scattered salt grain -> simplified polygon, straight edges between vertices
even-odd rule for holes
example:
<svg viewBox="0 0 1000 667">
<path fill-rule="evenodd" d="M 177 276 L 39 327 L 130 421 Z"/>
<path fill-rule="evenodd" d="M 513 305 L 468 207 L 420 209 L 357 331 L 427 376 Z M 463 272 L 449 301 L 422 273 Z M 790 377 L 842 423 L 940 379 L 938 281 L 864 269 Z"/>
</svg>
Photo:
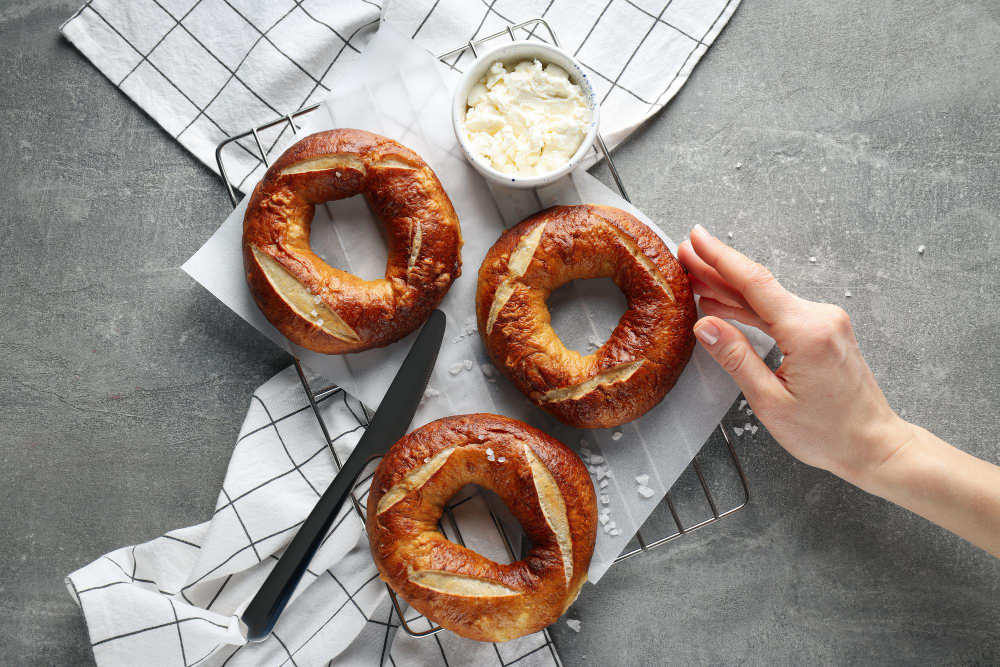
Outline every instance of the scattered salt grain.
<svg viewBox="0 0 1000 667">
<path fill-rule="evenodd" d="M 756 433 L 758 430 L 758 426 L 755 425 L 751 427 L 751 434 L 756 434 Z"/>
<path fill-rule="evenodd" d="M 567 619 L 566 624 L 572 629 L 576 632 L 581 632 L 581 621 L 574 619 Z"/>
<path fill-rule="evenodd" d="M 322 319 L 318 319 L 317 318 L 316 323 L 319 326 L 323 326 L 324 322 L 324 320 Z"/>
<path fill-rule="evenodd" d="M 482 373 L 491 379 L 494 375 L 496 369 L 489 364 L 483 364 L 481 367 Z"/>
<path fill-rule="evenodd" d="M 609 520 L 607 515 L 602 513 L 599 517 L 599 521 L 600 521 L 602 525 L 606 524 Z"/>
<path fill-rule="evenodd" d="M 616 525 L 614 521 L 609 521 L 611 522 L 607 525 L 612 529 L 613 529 L 617 526 Z"/>
<path fill-rule="evenodd" d="M 617 536 L 621 534 L 621 531 L 618 529 L 612 529 L 609 534 L 613 536 Z"/>
<path fill-rule="evenodd" d="M 424 463 L 429 463 L 430 461 L 430 457 L 426 457 L 423 459 Z"/>
<path fill-rule="evenodd" d="M 505 457 L 501 456 L 498 459 L 499 464 L 500 463 L 504 463 L 506 461 Z"/>
<path fill-rule="evenodd" d="M 647 498 L 651 497 L 654 493 L 653 489 L 647 486 L 640 486 L 638 491 L 643 497 Z"/>
<path fill-rule="evenodd" d="M 747 413 L 748 416 L 753 415 L 753 410 L 748 408 Z"/>
<path fill-rule="evenodd" d="M 605 467 L 598 467 L 596 475 L 599 482 L 601 480 L 609 474 Z"/>
<path fill-rule="evenodd" d="M 748 421 L 744 426 L 744 430 L 749 430 L 751 429 L 751 425 Z"/>
<path fill-rule="evenodd" d="M 851 297 L 852 295 L 851 291 L 850 290 L 846 290 L 848 291 L 845 291 L 845 297 Z"/>
<path fill-rule="evenodd" d="M 610 523 L 606 523 L 605 525 L 604 523 L 604 531 L 605 533 L 609 533 L 611 529 L 611 525 Z"/>
<path fill-rule="evenodd" d="M 465 359 L 463 363 L 467 371 L 472 369 L 474 364 L 472 360 Z"/>
<path fill-rule="evenodd" d="M 464 365 L 460 362 L 453 365 L 449 368 L 449 372 L 453 375 L 457 374 L 463 370 Z"/>
<path fill-rule="evenodd" d="M 424 398 L 431 398 L 439 395 L 438 391 L 428 386 L 424 393 Z"/>
<path fill-rule="evenodd" d="M 742 436 L 744 429 L 738 427 L 734 427 L 733 430 L 736 436 Z"/>
<path fill-rule="evenodd" d="M 487 456 L 487 460 L 491 462 L 495 461 L 496 460 L 494 456 L 491 454 Z"/>
<path fill-rule="evenodd" d="M 612 435 L 612 440 L 616 441 L 620 439 L 622 436 L 622 432 L 620 431 L 614 431 Z"/>
<path fill-rule="evenodd" d="M 314 309 L 310 311 L 310 313 L 313 317 L 317 317 L 318 315 L 318 314 L 317 310 Z"/>
<path fill-rule="evenodd" d="M 814 256 L 810 256 L 809 258 L 809 262 L 811 263 L 815 263 L 817 262 L 817 258 Z"/>
<path fill-rule="evenodd" d="M 599 464 L 604 462 L 605 461 L 604 457 L 597 455 L 592 455 L 590 461 L 594 464 Z"/>
<path fill-rule="evenodd" d="M 602 504 L 606 505 L 610 503 L 610 499 L 608 495 L 602 495 L 600 499 Z"/>
<path fill-rule="evenodd" d="M 734 232 L 730 231 L 728 233 L 728 238 L 732 239 L 734 236 Z"/>
<path fill-rule="evenodd" d="M 737 169 L 740 169 L 742 166 L 742 162 L 738 162 L 735 164 L 735 168 Z"/>
<path fill-rule="evenodd" d="M 602 489 L 606 488 L 608 484 L 608 480 L 606 479 L 605 479 L 601 481 L 599 485 L 601 489 Z"/>
<path fill-rule="evenodd" d="M 739 409 L 743 409 L 747 404 L 747 401 L 745 400 L 741 400 L 739 405 Z"/>
<path fill-rule="evenodd" d="M 919 254 L 923 254 L 925 250 L 925 246 L 924 245 L 920 245 L 917 249 L 917 251 Z"/>
<path fill-rule="evenodd" d="M 315 295 L 313 299 L 313 300 L 315 304 L 319 304 L 321 301 L 321 297 L 317 295 Z"/>
<path fill-rule="evenodd" d="M 635 477 L 636 481 L 639 485 L 644 486 L 648 484 L 649 478 L 649 474 L 645 474 Z"/>
<path fill-rule="evenodd" d="M 486 450 L 486 451 L 487 456 L 491 456 L 495 453 L 494 452 L 491 447 L 490 449 L 489 446 Z"/>
<path fill-rule="evenodd" d="M 593 475 L 597 475 L 597 469 L 592 465 L 588 465 L 587 467 L 589 472 Z"/>
</svg>

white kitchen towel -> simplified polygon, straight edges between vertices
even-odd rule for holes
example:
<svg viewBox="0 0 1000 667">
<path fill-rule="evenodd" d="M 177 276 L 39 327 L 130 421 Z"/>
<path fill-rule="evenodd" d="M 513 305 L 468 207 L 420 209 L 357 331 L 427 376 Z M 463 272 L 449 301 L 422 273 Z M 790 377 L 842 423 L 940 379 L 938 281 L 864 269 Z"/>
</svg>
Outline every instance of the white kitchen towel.
<svg viewBox="0 0 1000 667">
<path fill-rule="evenodd" d="M 738 6 L 740 0 L 426 0 L 212 0 L 90 0 L 62 26 L 62 34 L 169 133 L 211 169 L 218 171 L 214 150 L 223 139 L 322 100 L 338 79 L 349 70 L 377 27 L 381 15 L 436 55 L 532 18 L 544 17 L 555 31 L 561 45 L 586 65 L 602 102 L 601 130 L 611 148 L 672 99 Z M 252 138 L 241 140 L 230 159 L 229 177 L 239 189 L 254 185 L 265 168 Z M 515 31 L 518 39 L 552 40 L 544 26 Z M 286 127 L 262 139 L 268 153 L 280 151 Z M 467 51 L 446 61 L 451 68 L 461 71 L 473 56 Z"/>
<path fill-rule="evenodd" d="M 399 624 L 370 555 L 360 516 L 350 504 L 343 509 L 271 636 L 262 643 L 246 644 L 236 619 L 265 578 L 295 530 L 300 525 L 337 470 L 332 448 L 344 462 L 362 433 L 366 419 L 361 405 L 340 389 L 321 394 L 319 408 L 330 431 L 333 449 L 322 433 L 293 366 L 261 385 L 252 397 L 212 518 L 203 524 L 171 531 L 149 542 L 112 551 L 68 576 L 66 585 L 83 611 L 96 660 L 101 667 L 277 666 L 281 665 L 375 667 L 385 665 L 558 665 L 555 650 L 545 632 L 497 645 L 466 640 L 448 632 L 418 641 L 396 630 Z M 481 516 L 488 512 L 481 494 L 464 492 L 450 503 L 466 544 L 500 562 L 510 562 L 496 529 L 482 532 Z M 364 507 L 372 466 L 362 476 L 356 495 Z M 417 630 L 429 630 L 429 622 L 410 610 L 406 620 Z M 457 539 L 452 526 L 446 521 L 441 527 L 451 539 Z M 312 387 L 324 382 L 313 376 Z"/>
</svg>

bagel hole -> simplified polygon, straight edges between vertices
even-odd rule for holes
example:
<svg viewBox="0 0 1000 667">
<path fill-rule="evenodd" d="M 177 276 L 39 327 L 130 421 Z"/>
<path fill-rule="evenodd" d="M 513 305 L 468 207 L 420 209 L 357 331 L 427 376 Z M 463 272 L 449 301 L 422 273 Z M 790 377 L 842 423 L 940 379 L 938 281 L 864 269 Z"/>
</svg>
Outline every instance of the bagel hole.
<svg viewBox="0 0 1000 667">
<path fill-rule="evenodd" d="M 573 280 L 552 292 L 547 303 L 551 316 L 551 324 L 556 333 L 567 348 L 584 355 L 592 354 L 607 340 L 627 309 L 627 302 L 624 295 L 611 278 L 599 278 Z"/>
<path fill-rule="evenodd" d="M 331 201 L 317 206 L 310 231 L 310 243 L 314 252 L 329 265 L 366 280 L 376 280 L 385 277 L 387 258 L 387 238 L 384 226 L 371 209 L 365 197 L 361 194 L 341 200 Z"/>
<path fill-rule="evenodd" d="M 483 502 L 486 505 L 503 527 L 509 539 L 513 558 L 509 556 L 504 538 L 498 531 L 486 531 L 478 532 L 476 537 L 477 547 L 474 551 L 498 563 L 507 564 L 523 558 L 532 547 L 519 522 L 498 494 L 487 488 L 474 484 L 467 484 L 446 503 L 446 507 L 450 507 L 460 527 L 474 525 L 482 518 Z M 445 509 L 439 522 L 439 526 L 446 538 L 457 544 L 461 544 L 447 511 Z M 469 536 L 463 533 L 464 538 Z"/>
</svg>

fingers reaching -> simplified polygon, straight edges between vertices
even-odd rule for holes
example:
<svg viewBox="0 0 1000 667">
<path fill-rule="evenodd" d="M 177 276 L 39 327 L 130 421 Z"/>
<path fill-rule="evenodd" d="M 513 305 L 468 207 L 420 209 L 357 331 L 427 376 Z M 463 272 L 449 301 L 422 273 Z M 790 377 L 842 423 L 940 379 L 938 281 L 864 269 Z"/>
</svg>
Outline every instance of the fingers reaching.
<svg viewBox="0 0 1000 667">
<path fill-rule="evenodd" d="M 711 235 L 699 224 L 694 227 L 691 234 L 691 248 L 700 260 L 712 269 L 746 301 L 748 309 L 759 315 L 764 321 L 773 324 L 780 318 L 796 311 L 799 306 L 796 297 L 782 287 L 766 268 L 756 263 Z M 717 290 L 719 288 L 701 275 L 696 276 Z"/>
<path fill-rule="evenodd" d="M 758 328 L 769 336 L 771 335 L 770 326 L 755 313 L 742 308 L 730 305 L 703 294 L 699 302 L 700 309 L 707 315 L 727 320 L 734 320 L 746 325 Z"/>
<path fill-rule="evenodd" d="M 694 332 L 699 341 L 711 355 L 732 377 L 752 405 L 772 404 L 784 389 L 781 382 L 756 353 L 745 336 L 737 328 L 721 319 L 709 316 L 701 319 L 695 324 Z"/>
<path fill-rule="evenodd" d="M 739 291 L 722 278 L 716 270 L 705 263 L 694 250 L 690 241 L 686 240 L 678 247 L 678 259 L 685 267 L 694 280 L 691 285 L 696 294 L 709 297 L 749 311 L 754 311 L 744 298 L 740 295 Z"/>
</svg>

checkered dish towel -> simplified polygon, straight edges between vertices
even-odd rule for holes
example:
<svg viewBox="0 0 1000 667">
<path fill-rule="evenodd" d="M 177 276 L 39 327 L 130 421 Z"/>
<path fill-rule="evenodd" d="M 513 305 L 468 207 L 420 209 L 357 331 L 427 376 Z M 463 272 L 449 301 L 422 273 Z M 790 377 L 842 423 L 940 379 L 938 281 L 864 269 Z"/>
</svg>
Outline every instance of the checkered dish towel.
<svg viewBox="0 0 1000 667">
<path fill-rule="evenodd" d="M 65 36 L 166 130 L 214 170 L 214 149 L 223 138 L 322 99 L 371 38 L 381 15 L 436 54 L 532 17 L 544 16 L 556 30 L 561 44 L 590 68 L 602 102 L 602 132 L 614 146 L 674 96 L 738 5 L 739 0 L 541 0 L 533 3 L 496 0 L 387 0 L 385 10 L 370 0 L 91 0 L 62 26 Z M 543 632 L 500 645 L 473 643 L 446 632 L 420 641 L 396 631 L 398 624 L 370 557 L 360 522 L 346 506 L 270 638 L 263 643 L 247 645 L 236 620 L 335 472 L 333 456 L 291 367 L 255 391 L 211 521 L 107 554 L 67 577 L 67 586 L 84 613 L 97 662 L 101 667 L 143 665 L 326 665 L 558 665 L 553 647 Z M 320 407 L 343 461 L 362 433 L 361 408 L 354 399 L 339 391 L 327 396 Z M 477 494 L 455 510 L 467 544 L 499 560 L 504 552 L 492 522 L 484 526 L 485 502 Z M 253 184 L 264 168 L 248 143 L 234 170 L 237 183 Z M 448 66 L 459 71 L 472 59 L 469 53 L 449 59 Z M 518 34 L 519 38 L 549 40 L 543 27 Z M 421 618 L 417 630 L 430 625 Z"/>
<path fill-rule="evenodd" d="M 738 6 L 740 0 L 437 0 L 384 0 L 382 8 L 373 0 L 90 0 L 62 26 L 62 33 L 107 76 L 167 131 L 211 169 L 218 171 L 214 149 L 224 138 L 323 100 L 336 80 L 350 67 L 376 29 L 381 15 L 434 54 L 445 53 L 473 39 L 484 37 L 531 18 L 544 17 L 556 32 L 561 46 L 574 55 L 594 74 L 591 80 L 602 101 L 601 130 L 608 147 L 614 147 L 674 97 Z M 242 189 L 250 189 L 265 169 L 252 139 L 247 139 L 226 163 L 231 180 Z M 545 27 L 515 31 L 519 39 L 551 40 Z M 460 71 L 473 59 L 470 51 L 447 59 L 447 66 Z M 265 141 L 267 151 L 279 153 L 285 144 L 279 138 Z"/>
</svg>

